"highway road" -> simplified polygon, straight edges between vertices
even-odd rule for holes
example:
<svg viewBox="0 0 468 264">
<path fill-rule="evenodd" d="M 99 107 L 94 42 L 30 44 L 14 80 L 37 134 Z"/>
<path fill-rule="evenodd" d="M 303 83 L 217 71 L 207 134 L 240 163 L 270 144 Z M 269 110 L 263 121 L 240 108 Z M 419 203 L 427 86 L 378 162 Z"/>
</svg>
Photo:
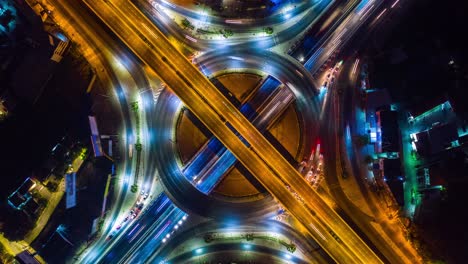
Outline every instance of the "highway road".
<svg viewBox="0 0 468 264">
<path fill-rule="evenodd" d="M 102 237 L 95 242 L 91 251 L 85 253 L 91 256 L 99 252 L 103 252 L 112 245 L 104 240 L 113 230 L 120 220 L 123 211 L 128 211 L 128 206 L 136 199 L 136 195 L 130 194 L 129 189 L 134 177 L 136 163 L 130 158 L 125 144 L 134 143 L 136 126 L 133 114 L 130 109 L 130 103 L 140 96 L 145 107 L 141 107 L 142 122 L 143 152 L 143 159 L 150 160 L 154 159 L 154 151 L 150 150 L 151 146 L 148 134 L 152 132 L 153 109 L 152 104 L 146 104 L 153 101 L 146 75 L 136 59 L 120 44 L 115 42 L 112 38 L 85 8 L 77 0 L 66 6 L 55 5 L 53 14 L 66 32 L 73 34 L 72 39 L 80 44 L 85 56 L 95 68 L 100 80 L 109 87 L 109 94 L 114 93 L 116 99 L 112 98 L 111 103 L 120 109 L 123 119 L 122 138 L 121 142 L 124 150 L 116 155 L 123 157 L 118 166 L 118 179 L 114 185 L 114 191 L 115 197 L 106 206 L 111 208 L 107 213 L 107 219 L 105 223 Z M 148 190 L 152 189 L 156 173 L 155 163 L 148 163 L 140 170 L 143 176 L 139 178 L 140 186 L 144 186 Z M 76 11 L 70 12 L 70 5 L 75 7 Z M 94 54 L 85 55 L 89 52 Z M 144 91 L 139 93 L 139 89 Z"/>
<path fill-rule="evenodd" d="M 336 50 L 338 50 L 346 44 L 350 39 L 354 37 L 356 32 L 365 24 L 372 15 L 380 9 L 384 2 L 383 0 L 363 0 L 361 1 L 353 1 L 345 7 L 340 18 L 330 29 L 319 41 L 314 53 L 308 58 L 304 64 L 304 67 L 313 73 L 318 71 Z"/>
<path fill-rule="evenodd" d="M 183 169 L 185 175 L 188 180 L 193 182 L 201 192 L 208 193 L 216 187 L 216 185 L 228 171 L 236 162 L 236 158 L 223 146 L 221 142 L 213 137 L 208 140 Z M 277 117 L 284 112 L 287 108 L 294 100 L 294 95 L 287 87 L 281 86 L 279 82 L 271 77 L 267 77 L 261 86 L 249 100 L 240 106 L 240 112 L 249 119 L 260 132 L 264 133 L 269 126 L 273 124 Z"/>
<path fill-rule="evenodd" d="M 202 239 L 205 235 L 232 234 L 245 234 L 250 233 L 258 235 L 274 237 L 281 239 L 286 239 L 291 241 L 297 246 L 297 250 L 307 257 L 301 260 L 310 263 L 331 263 L 334 261 L 320 249 L 316 242 L 309 238 L 305 237 L 299 232 L 287 225 L 283 223 L 272 220 L 264 220 L 259 222 L 243 223 L 239 225 L 212 221 L 206 222 L 189 227 L 183 230 L 172 240 L 168 241 L 166 246 L 154 251 L 147 262 L 157 263 L 162 260 L 167 259 L 171 259 L 183 253 L 181 246 L 185 251 L 189 251 L 198 247 L 209 245 Z M 261 240 L 257 242 L 255 238 L 252 244 L 263 244 Z M 281 251 L 285 253 L 288 251 Z M 230 241 L 225 241 L 225 243 Z M 248 242 L 242 244 L 250 243 Z"/>
<path fill-rule="evenodd" d="M 198 50 L 208 50 L 219 49 L 220 47 L 266 49 L 291 40 L 298 36 L 317 21 L 324 12 L 331 6 L 334 1 L 327 0 L 315 1 L 307 1 L 303 4 L 300 4 L 295 8 L 288 7 L 289 10 L 273 16 L 257 23 L 257 20 L 253 21 L 244 21 L 240 24 L 223 22 L 224 25 L 229 24 L 229 28 L 235 27 L 235 35 L 226 39 L 224 37 L 209 39 L 200 38 L 196 35 L 187 32 L 181 31 L 180 27 L 163 11 L 161 7 L 168 8 L 180 14 L 189 18 L 199 17 L 200 15 L 176 6 L 172 7 L 170 3 L 155 1 L 151 5 L 151 1 L 139 0 L 134 0 L 135 5 L 139 7 L 144 13 L 161 31 L 174 37 L 181 43 Z M 268 25 L 272 26 L 276 30 L 274 34 L 267 36 L 258 33 L 254 38 L 251 32 L 247 33 L 240 33 L 242 27 L 248 27 L 247 31 L 261 31 Z M 216 21 L 216 18 L 209 16 L 204 16 L 198 20 L 205 21 Z M 297 23 L 299 18 L 302 23 Z"/>
<path fill-rule="evenodd" d="M 348 117 L 355 112 L 348 107 L 360 107 L 360 100 L 355 100 L 351 94 L 357 92 L 356 86 L 356 75 L 351 74 L 355 60 L 348 60 L 337 74 L 336 81 L 329 88 L 327 104 L 325 108 L 321 130 L 321 134 L 325 144 L 322 145 L 323 150 L 326 178 L 327 184 L 335 200 L 345 213 L 349 216 L 359 229 L 359 233 L 364 235 L 379 252 L 381 252 L 390 263 L 419 263 L 419 259 L 413 250 L 408 248 L 409 244 L 396 235 L 394 229 L 382 217 L 377 217 L 380 213 L 380 209 L 376 205 L 380 203 L 370 195 L 363 185 L 359 190 L 363 193 L 365 202 L 370 206 L 373 215 L 368 215 L 352 201 L 348 197 L 340 186 L 340 182 L 338 177 L 342 177 L 344 169 L 348 172 L 348 177 L 354 177 L 359 180 L 360 175 L 355 176 L 352 170 L 342 167 L 346 162 L 344 137 L 338 135 L 344 135 L 344 117 Z M 363 170 L 367 170 L 367 166 L 363 166 L 362 161 L 356 161 Z M 379 233 L 376 228 L 377 224 L 383 227 Z M 335 132 L 331 136 L 330 130 Z M 359 103 L 355 106 L 353 103 Z M 339 93 L 338 90 L 344 91 Z"/>
<path fill-rule="evenodd" d="M 172 258 L 167 259 L 167 263 L 191 263 L 210 262 L 214 260 L 219 261 L 241 262 L 250 261 L 248 262 L 265 261 L 274 261 L 274 263 L 281 263 L 285 261 L 290 261 L 291 263 L 306 264 L 310 262 L 305 261 L 286 252 L 261 245 L 251 245 L 249 250 L 248 250 L 249 257 L 245 257 L 247 253 L 240 253 L 248 251 L 245 248 L 245 244 L 239 243 L 218 243 L 214 244 L 210 244 L 199 248 L 201 252 L 199 255 L 192 252 L 186 252 Z M 244 258 L 240 256 L 244 254 Z"/>
<path fill-rule="evenodd" d="M 181 210 L 176 208 L 166 197 L 165 195 L 161 195 L 142 215 L 138 220 L 134 222 L 127 229 L 130 233 L 115 242 L 111 249 L 104 255 L 100 261 L 104 263 L 119 263 L 125 261 L 133 263 L 142 262 L 147 259 L 149 254 L 158 250 L 159 247 L 163 245 L 162 239 L 185 214 Z M 167 221 L 171 220 L 173 224 L 166 225 Z M 155 208 L 159 208 L 156 214 Z M 282 91 L 289 91 L 283 88 Z M 280 94 L 280 98 L 285 97 Z M 164 94 L 160 96 L 164 99 Z M 164 100 L 169 102 L 172 100 Z M 136 231 L 132 231 L 135 227 Z"/>
<path fill-rule="evenodd" d="M 159 96 L 155 111 L 159 114 L 154 121 L 156 127 L 158 128 L 153 136 L 154 143 L 159 146 L 156 157 L 162 158 L 162 162 L 157 162 L 161 168 L 161 175 L 165 175 L 166 178 L 176 179 L 181 177 L 176 175 L 181 172 L 179 166 L 175 158 L 177 156 L 173 149 L 173 144 L 170 140 L 173 134 L 174 124 L 180 109 L 181 104 L 177 97 L 167 91 L 163 91 Z M 204 196 L 205 200 L 199 199 L 192 199 L 198 195 L 183 190 L 183 197 L 189 201 L 184 203 L 185 205 L 189 204 L 192 209 L 200 206 L 207 211 L 209 217 L 216 216 L 215 212 L 225 218 L 229 218 L 233 213 L 238 212 L 236 216 L 232 216 L 231 219 L 235 219 L 242 215 L 243 219 L 250 214 L 254 218 L 271 216 L 278 208 L 269 195 L 262 200 L 251 203 L 236 204 L 238 210 L 233 209 L 233 203 L 219 202 L 208 196 Z M 137 258 L 141 259 L 147 254 L 160 246 L 161 240 L 152 240 L 151 243 L 144 243 L 145 239 L 138 235 L 131 243 L 132 251 L 132 258 Z M 289 61 L 285 62 L 278 59 L 274 64 L 277 64 L 277 69 L 285 68 L 276 76 L 284 80 L 288 79 L 297 86 L 302 88 L 307 81 L 303 79 L 307 74 L 303 72 L 303 77 L 290 78 L 292 73 L 297 73 L 292 68 Z M 229 60 L 222 60 L 220 64 L 218 56 L 208 56 L 208 58 L 201 60 L 207 67 L 210 71 L 217 72 L 224 69 Z M 130 244 L 127 248 L 120 246 L 116 248 L 114 247 L 104 255 L 111 255 L 120 256 L 122 261 L 131 256 L 117 253 L 126 250 L 130 250 Z M 143 225 L 141 233 L 145 233 L 149 229 L 153 230 L 146 237 L 153 236 L 162 230 L 163 226 L 155 222 L 156 227 L 149 225 Z M 252 56 L 252 58 L 261 58 L 251 60 L 257 64 L 249 64 L 249 68 L 259 68 L 266 57 L 272 57 L 268 52 L 267 54 Z M 307 105 L 300 105 L 304 108 L 304 113 L 313 112 L 309 109 L 315 110 L 312 103 Z M 300 89 L 297 91 L 301 98 L 314 91 Z M 168 218 L 177 220 L 177 211 L 168 212 Z M 313 114 L 308 115 L 304 115 L 305 120 L 313 120 Z M 179 186 L 187 182 L 183 180 L 173 185 Z M 96 256 L 95 261 L 99 260 L 102 256 Z M 141 223 L 141 219 L 137 219 L 137 223 Z M 314 122 L 308 122 L 308 124 L 314 124 Z M 119 258 L 113 258 L 116 262 Z M 127 233 L 132 230 L 128 228 Z M 215 209 L 222 208 L 223 210 Z"/>
<path fill-rule="evenodd" d="M 259 17 L 254 19 L 250 18 L 238 19 L 227 19 L 219 16 L 211 15 L 208 12 L 200 10 L 195 11 L 178 5 L 175 5 L 167 1 L 157 0 L 132 0 L 135 4 L 137 6 L 148 4 L 158 7 L 162 7 L 177 13 L 191 19 L 205 21 L 209 21 L 210 24 L 223 26 L 241 30 L 245 30 L 249 28 L 258 27 L 265 27 L 286 22 L 293 17 L 297 16 L 302 13 L 317 5 L 318 2 L 332 2 L 330 1 L 303 1 L 294 3 L 277 3 L 280 7 L 277 6 L 278 10 L 274 13 L 266 17 Z M 311 22 L 306 19 L 306 23 Z"/>
<path fill-rule="evenodd" d="M 95 1 L 84 1 L 131 49 L 136 55 L 157 72 L 160 77 L 175 91 L 179 97 L 206 126 L 222 141 L 253 175 L 296 217 L 319 242 L 336 261 L 343 262 L 356 262 L 377 263 L 382 262 L 375 254 L 331 208 L 310 188 L 302 177 L 246 119 L 242 117 L 232 104 L 222 96 L 218 90 L 189 62 L 175 49 L 159 30 L 133 6 L 127 3 L 113 4 L 109 2 Z M 304 200 L 306 204 L 298 203 L 293 194 L 287 191 L 281 179 L 285 181 Z M 227 121 L 248 143 L 249 147 L 245 145 L 225 123 Z M 318 214 L 320 218 L 314 216 Z"/>
<path fill-rule="evenodd" d="M 128 232 L 122 232 L 122 238 L 117 240 L 109 251 L 105 252 L 93 261 L 98 261 L 101 263 L 122 263 L 129 260 L 131 264 L 137 262 L 134 258 L 132 262 L 132 256 L 137 255 L 141 257 L 142 254 L 150 254 L 164 243 L 161 241 L 169 235 L 176 225 L 181 225 L 183 220 L 186 216 L 184 212 L 174 206 L 166 195 L 160 194 L 144 211 L 137 221 L 131 222 L 127 228 Z M 147 245 L 151 252 L 139 251 L 142 244 Z"/>
<path fill-rule="evenodd" d="M 177 107 L 182 104 L 172 93 L 164 92 L 160 95 L 165 98 L 157 102 L 156 111 L 160 113 L 155 121 L 159 130 L 155 140 L 159 143 L 158 167 L 162 170 L 160 175 L 167 192 L 181 209 L 210 218 L 215 218 L 222 221 L 239 218 L 251 218 L 265 217 L 268 211 L 262 210 L 261 206 L 254 206 L 246 204 L 220 202 L 216 197 L 209 197 L 198 193 L 196 188 L 185 179 L 178 164 L 177 155 L 173 144 L 174 126 L 178 116 Z M 236 51 L 236 56 L 228 56 L 232 53 L 226 51 L 221 51 L 214 53 L 210 52 L 196 59 L 198 64 L 203 64 L 206 72 L 222 72 L 226 69 L 233 69 L 240 68 L 256 73 L 260 68 L 287 85 L 293 91 L 296 98 L 296 107 L 300 114 L 299 118 L 302 125 L 301 145 L 302 149 L 299 156 L 310 155 L 312 144 L 317 136 L 318 126 L 318 102 L 310 99 L 315 98 L 315 89 L 311 83 L 311 77 L 298 62 L 291 60 L 286 60 L 274 53 L 266 51 Z M 263 209 L 270 208 L 270 214 L 279 208 L 270 202 L 257 201 L 264 204 Z M 264 68 L 267 61 L 269 68 Z M 268 196 L 262 199 L 272 199 Z"/>
</svg>

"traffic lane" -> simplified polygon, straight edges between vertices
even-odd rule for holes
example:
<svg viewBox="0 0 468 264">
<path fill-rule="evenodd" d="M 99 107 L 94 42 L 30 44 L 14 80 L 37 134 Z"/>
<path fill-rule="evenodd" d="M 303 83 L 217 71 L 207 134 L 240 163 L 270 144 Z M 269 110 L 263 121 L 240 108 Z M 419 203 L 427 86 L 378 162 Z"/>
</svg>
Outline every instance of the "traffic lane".
<svg viewBox="0 0 468 264">
<path fill-rule="evenodd" d="M 161 225 L 147 236 L 145 240 L 143 240 L 139 243 L 140 247 L 134 251 L 125 258 L 121 259 L 123 263 L 148 263 L 147 260 L 151 255 L 155 251 L 165 244 L 161 239 L 165 237 L 173 231 L 175 226 L 182 218 L 185 214 L 184 212 L 174 206 L 171 206 L 175 209 L 170 212 L 167 219 L 173 219 L 173 221 L 169 220 L 170 221 L 168 227 Z M 172 236 L 166 239 L 173 239 Z"/>
<path fill-rule="evenodd" d="M 356 5 L 352 6 L 352 11 L 347 14 L 346 18 L 343 19 L 333 32 L 330 33 L 324 42 L 321 46 L 324 51 L 319 55 L 319 59 L 311 66 L 306 67 L 310 69 L 313 74 L 322 66 L 329 57 L 331 53 L 345 45 L 355 34 L 354 33 L 360 29 L 368 20 L 371 16 L 373 14 L 382 8 L 383 1 L 376 0 L 374 1 L 362 1 L 360 5 Z M 365 4 L 365 9 L 361 9 L 363 8 L 362 4 Z"/>
<path fill-rule="evenodd" d="M 157 250 L 161 246 L 164 244 L 163 239 L 173 239 L 170 236 L 171 232 L 174 231 L 174 227 L 181 221 L 182 217 L 186 215 L 184 212 L 177 208 L 171 203 L 170 207 L 166 211 L 165 217 L 163 221 L 153 229 L 148 230 L 146 236 L 141 238 L 135 246 L 135 247 L 128 251 L 124 257 L 120 259 L 120 263 L 147 263 L 146 261 L 153 251 Z"/>
<path fill-rule="evenodd" d="M 111 263 L 123 258 L 130 248 L 137 244 L 146 233 L 149 230 L 155 229 L 159 225 L 163 223 L 167 214 L 166 209 L 170 207 L 171 203 L 166 202 L 167 198 L 162 194 L 162 199 L 157 199 L 146 209 L 146 213 L 142 213 L 134 220 L 129 219 L 130 223 L 126 229 L 122 234 L 121 239 L 117 240 L 112 246 L 112 249 L 101 256 L 104 263 Z M 115 238 L 107 238 L 109 243 Z"/>
<path fill-rule="evenodd" d="M 339 12 L 339 15 L 331 21 L 332 25 L 329 25 L 325 28 L 321 27 L 318 32 L 310 32 L 315 36 L 313 37 L 318 38 L 316 43 L 313 47 L 308 50 L 304 51 L 298 51 L 294 52 L 295 54 L 300 53 L 305 54 L 304 56 L 306 60 L 303 67 L 310 68 L 311 62 L 309 60 L 312 56 L 313 53 L 317 51 L 319 47 L 329 39 L 332 34 L 336 33 L 337 28 L 341 25 L 344 19 L 346 19 L 359 2 L 355 0 L 344 3 L 336 5 L 336 10 L 333 12 Z"/>
<path fill-rule="evenodd" d="M 405 247 L 398 248 L 401 254 L 397 254 L 392 247 L 375 229 L 371 224 L 372 218 L 363 212 L 351 202 L 341 188 L 336 188 L 334 193 L 337 200 L 345 211 L 358 225 L 360 229 L 382 254 L 392 263 L 399 261 L 404 256 L 408 258 L 404 261 L 414 263 L 419 261 L 417 256 Z M 356 99 L 360 97 L 359 89 L 355 89 L 356 85 L 356 80 L 354 75 L 349 74 L 352 70 L 353 60 L 349 60 L 349 62 L 344 64 L 338 77 L 337 86 L 339 87 L 334 88 L 331 96 L 335 98 L 333 111 L 340 125 L 334 125 L 331 119 L 327 119 L 329 127 L 335 126 L 342 132 L 344 123 L 341 119 L 350 120 L 353 110 L 346 111 L 345 107 L 347 99 L 346 96 L 351 97 L 353 103 L 347 107 L 352 107 L 359 103 Z M 332 184 L 339 186 L 337 177 L 342 174 L 341 163 L 337 163 L 335 167 L 331 165 L 329 179 Z M 357 181 L 364 196 L 370 199 L 369 194 L 361 177 L 356 177 Z M 327 151 L 328 155 L 327 159 L 332 160 L 340 160 L 341 150 L 337 151 Z M 343 139 L 336 137 L 330 137 L 328 146 L 341 146 Z M 380 211 L 373 202 L 367 200 L 369 205 L 373 212 L 377 213 Z M 355 170 L 351 170 L 351 178 L 353 175 L 359 175 L 359 169 Z M 356 166 L 359 162 L 354 154 L 351 158 Z M 344 90 L 344 94 L 337 94 L 340 89 Z M 385 230 L 385 221 L 382 226 Z M 393 232 L 385 232 L 390 235 Z M 338 85 L 343 85 L 340 88 Z"/>
<path fill-rule="evenodd" d="M 207 141 L 184 166 L 182 169 L 187 180 L 191 181 L 200 174 L 200 173 L 207 165 L 212 164 L 212 162 L 222 156 L 226 150 L 222 144 L 214 137 L 210 137 Z"/>
<path fill-rule="evenodd" d="M 315 2 L 313 1 L 308 1 L 294 4 L 294 8 L 289 8 L 286 16 L 284 12 L 275 14 L 265 17 L 261 17 L 254 19 L 239 19 L 240 23 L 229 23 L 225 21 L 228 20 L 221 17 L 207 14 L 201 14 L 198 12 L 176 5 L 163 1 L 153 1 L 153 2 L 158 4 L 164 7 L 187 17 L 188 17 L 200 20 L 207 19 L 209 20 L 210 24 L 214 24 L 241 29 L 254 26 L 260 27 L 264 27 L 273 24 L 277 24 L 284 21 L 288 20 L 314 6 Z M 131 0 L 139 5 L 143 5 L 150 6 L 152 1 L 151 1 L 143 0 Z M 282 8 L 286 10 L 286 6 Z"/>
<path fill-rule="evenodd" d="M 372 219 L 353 204 L 348 199 L 341 188 L 340 190 L 337 177 L 342 174 L 339 163 L 339 158 L 334 154 L 337 152 L 338 144 L 335 140 L 325 140 L 326 144 L 323 144 L 324 153 L 329 153 L 324 155 L 325 162 L 325 170 L 327 173 L 327 181 L 329 186 L 335 186 L 332 189 L 332 193 L 343 211 L 348 217 L 348 219 L 352 219 L 359 229 L 355 229 L 357 233 L 361 235 L 366 242 L 367 240 L 373 249 L 381 254 L 381 258 L 386 259 L 391 263 L 393 258 L 380 246 L 385 244 L 385 241 L 377 241 L 371 237 L 368 229 L 362 227 L 362 221 L 368 222 Z M 325 118 L 324 120 L 333 120 L 335 115 L 331 115 L 329 118 Z M 329 127 L 325 130 L 329 131 L 331 128 Z M 323 133 L 329 133 L 328 131 Z"/>
<path fill-rule="evenodd" d="M 173 22 L 171 17 L 158 9 L 152 7 L 150 3 L 141 0 L 139 1 L 133 1 L 149 19 L 161 29 L 165 33 L 167 37 L 172 36 L 176 37 L 178 41 L 192 48 L 200 50 L 215 50 L 224 47 L 254 48 L 268 48 L 283 42 L 287 41 L 303 32 L 309 24 L 315 23 L 324 11 L 334 2 L 329 0 L 327 4 L 319 3 L 303 10 L 296 7 L 293 11 L 289 11 L 292 16 L 288 17 L 282 14 L 271 20 L 276 26 L 281 20 L 280 16 L 287 17 L 287 21 L 294 21 L 296 16 L 302 16 L 302 23 L 294 23 L 277 33 L 268 36 L 253 38 L 249 37 L 241 38 L 216 39 L 212 40 L 187 38 L 187 34 L 181 33 L 179 25 Z M 229 24 L 229 27 L 236 26 L 236 24 Z M 259 26 L 257 21 L 255 19 L 255 26 Z M 246 27 L 243 23 L 240 27 Z"/>
<path fill-rule="evenodd" d="M 254 164 L 243 164 L 259 178 L 261 178 L 259 169 L 262 165 L 268 169 L 260 158 L 267 159 L 267 163 L 273 164 L 271 156 L 275 162 L 283 163 L 275 168 L 278 174 L 283 176 L 286 180 L 302 197 L 306 197 L 311 187 L 305 185 L 299 186 L 305 181 L 303 178 L 292 180 L 292 178 L 298 174 L 284 158 L 275 151 L 271 144 L 266 141 L 251 124 L 244 122 L 232 105 L 229 101 L 218 99 L 223 98 L 219 93 L 193 66 L 180 56 L 176 57 L 175 54 L 167 54 L 175 66 L 191 77 L 196 87 L 206 89 L 214 94 L 209 94 L 207 100 L 211 102 L 210 108 L 206 108 L 203 98 L 194 98 L 200 95 L 198 91 L 191 91 L 184 95 L 187 90 L 179 88 L 178 95 L 191 107 L 193 112 L 210 128 L 215 132 L 220 139 L 223 139 L 225 145 L 234 150 L 243 143 L 234 136 L 229 129 L 219 122 L 219 113 L 233 124 L 242 135 L 254 145 L 260 146 L 260 149 L 268 151 L 268 155 L 256 153 L 254 155 L 248 150 L 240 148 L 234 152 L 238 158 L 242 156 L 251 157 L 247 160 L 259 160 Z M 362 243 L 358 237 L 354 237 L 353 244 L 360 244 L 361 247 L 352 246 L 357 252 L 367 251 L 367 257 L 361 253 L 361 258 L 366 259 L 369 257 L 373 258 L 373 253 L 368 251 L 366 245 Z M 172 76 L 166 76 L 169 78 L 162 78 L 173 87 L 184 87 L 183 82 L 178 80 Z M 343 223 L 347 228 L 348 234 L 355 234 L 340 218 L 334 217 L 335 219 L 340 220 L 339 226 L 343 228 Z M 147 57 L 145 53 L 150 53 L 146 47 L 137 54 L 141 57 Z M 329 213 L 336 213 L 328 208 L 326 208 Z M 169 42 L 164 42 L 165 46 L 170 46 Z M 176 75 L 182 75 L 176 69 Z M 219 102 L 213 102 L 213 96 Z M 324 202 L 321 207 L 327 206 Z M 197 108 L 202 112 L 195 111 Z M 206 98 L 207 94 L 203 93 Z M 292 175 L 287 174 L 292 173 Z"/>
<path fill-rule="evenodd" d="M 339 186 L 338 177 L 342 174 L 340 158 L 340 142 L 338 138 L 339 131 L 342 131 L 342 123 L 339 109 L 341 102 L 336 87 L 330 87 L 330 93 L 326 96 L 330 97 L 329 103 L 326 109 L 322 134 L 330 134 L 329 130 L 336 130 L 333 137 L 323 137 L 327 143 L 323 145 L 324 149 L 325 167 L 327 174 L 327 181 L 330 186 L 335 186 L 332 193 L 345 214 L 347 215 L 348 219 L 352 219 L 357 226 L 356 232 L 364 238 L 374 251 L 379 253 L 382 259 L 386 259 L 389 263 L 399 262 L 399 258 L 395 258 L 394 254 L 384 246 L 388 243 L 378 235 L 374 234 L 370 231 L 375 229 L 370 225 L 371 218 L 365 214 L 351 202 L 343 191 Z M 343 72 L 349 71 L 350 63 L 343 65 L 339 78 L 344 78 Z M 341 81 L 335 82 L 340 83 Z"/>
<path fill-rule="evenodd" d="M 201 247 L 200 248 L 202 252 L 198 254 L 194 254 L 194 252 L 186 252 L 179 255 L 173 258 L 166 260 L 170 263 L 178 263 L 187 262 L 191 263 L 198 262 L 205 257 L 210 260 L 210 258 L 205 256 L 209 254 L 220 253 L 224 254 L 223 259 L 230 255 L 234 258 L 234 257 L 239 256 L 239 252 L 246 252 L 245 245 L 241 243 L 221 243 L 217 244 L 213 244 Z M 292 261 L 292 263 L 301 263 L 306 264 L 308 262 L 301 259 L 283 251 L 275 249 L 260 245 L 253 245 L 248 251 L 249 254 L 253 254 L 257 253 L 262 254 L 266 254 L 269 256 L 275 256 L 278 261 Z"/>
<path fill-rule="evenodd" d="M 313 240 L 306 238 L 296 230 L 285 224 L 272 220 L 265 220 L 267 221 L 256 222 L 233 226 L 232 224 L 216 222 L 211 221 L 203 223 L 192 228 L 185 230 L 172 240 L 168 241 L 166 245 L 158 250 L 153 252 L 153 255 L 148 260 L 147 262 L 156 263 L 172 255 L 171 253 L 175 251 L 179 245 L 181 245 L 186 241 L 198 237 L 202 238 L 205 234 L 237 232 L 250 233 L 279 233 L 294 242 L 302 252 L 306 252 L 305 255 L 308 256 L 313 263 L 334 263 Z"/>
<path fill-rule="evenodd" d="M 263 109 L 263 110 L 259 115 L 254 121 L 255 126 L 261 131 L 267 130 L 269 126 L 272 126 L 280 115 L 285 112 L 288 107 L 292 104 L 295 99 L 291 91 L 287 87 L 283 87 L 279 93 L 269 102 L 267 104 Z"/>
</svg>

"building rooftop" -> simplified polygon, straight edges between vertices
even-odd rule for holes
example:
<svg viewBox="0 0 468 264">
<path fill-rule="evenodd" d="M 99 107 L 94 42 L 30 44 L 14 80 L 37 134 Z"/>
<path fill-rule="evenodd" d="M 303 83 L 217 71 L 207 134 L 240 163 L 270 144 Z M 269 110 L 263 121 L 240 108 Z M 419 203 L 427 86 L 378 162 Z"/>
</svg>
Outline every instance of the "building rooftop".
<svg viewBox="0 0 468 264">
<path fill-rule="evenodd" d="M 416 145 L 418 154 L 425 157 L 442 152 L 452 145 L 450 143 L 458 139 L 458 135 L 457 128 L 456 124 L 452 123 L 436 125 L 428 130 L 416 134 L 417 140 Z"/>
<path fill-rule="evenodd" d="M 380 120 L 382 140 L 382 152 L 399 152 L 399 134 L 398 117 L 396 111 L 382 110 L 378 112 Z"/>
</svg>

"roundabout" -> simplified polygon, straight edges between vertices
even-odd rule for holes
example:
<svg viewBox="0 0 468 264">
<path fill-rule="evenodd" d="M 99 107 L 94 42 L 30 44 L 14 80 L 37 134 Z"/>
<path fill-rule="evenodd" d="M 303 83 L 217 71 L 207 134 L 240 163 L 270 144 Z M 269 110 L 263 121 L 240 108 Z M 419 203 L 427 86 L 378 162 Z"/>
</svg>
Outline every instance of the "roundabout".
<svg viewBox="0 0 468 264">
<path fill-rule="evenodd" d="M 211 134 L 184 106 L 170 90 L 165 89 L 159 96 L 155 111 L 159 113 L 154 121 L 155 126 L 159 128 L 155 141 L 160 147 L 156 156 L 160 177 L 167 194 L 179 208 L 203 217 L 221 220 L 238 219 L 259 219 L 274 216 L 280 208 L 274 200 L 236 159 Z M 297 167 L 298 163 L 310 154 L 316 136 L 317 124 L 318 103 L 315 98 L 316 90 L 312 84 L 310 75 L 292 61 L 286 60 L 274 53 L 266 51 L 255 53 L 239 50 L 231 55 L 224 54 L 220 51 L 205 54 L 193 60 L 202 71 L 241 111 L 269 140 L 288 160 L 292 165 Z"/>
</svg>

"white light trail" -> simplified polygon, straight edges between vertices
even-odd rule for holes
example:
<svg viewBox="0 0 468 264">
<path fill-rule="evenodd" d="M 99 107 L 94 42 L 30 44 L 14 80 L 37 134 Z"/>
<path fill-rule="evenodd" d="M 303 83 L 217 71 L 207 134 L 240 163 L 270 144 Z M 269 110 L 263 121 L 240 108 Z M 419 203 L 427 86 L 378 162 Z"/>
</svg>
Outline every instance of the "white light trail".
<svg viewBox="0 0 468 264">
<path fill-rule="evenodd" d="M 352 75 L 354 75 L 356 73 L 357 67 L 359 63 L 360 59 L 359 61 L 359 58 L 357 58 L 353 66 L 352 71 Z"/>
<path fill-rule="evenodd" d="M 391 8 L 394 8 L 395 6 L 400 0 L 396 0 L 391 6 Z"/>
<path fill-rule="evenodd" d="M 376 18 L 375 20 L 377 21 L 387 10 L 387 8 L 385 8 Z"/>
<path fill-rule="evenodd" d="M 360 18 L 359 20 L 361 21 L 369 12 L 374 6 L 373 4 Z"/>
<path fill-rule="evenodd" d="M 225 21 L 226 23 L 235 24 L 242 24 L 242 22 L 243 21 L 239 20 L 226 19 Z"/>
<path fill-rule="evenodd" d="M 323 240 L 327 240 L 326 239 L 320 231 L 311 223 L 310 225 L 317 233 Z"/>
<path fill-rule="evenodd" d="M 188 35 L 185 35 L 185 39 L 186 38 L 189 40 L 193 42 L 197 42 L 198 41 L 194 38 Z"/>
</svg>

